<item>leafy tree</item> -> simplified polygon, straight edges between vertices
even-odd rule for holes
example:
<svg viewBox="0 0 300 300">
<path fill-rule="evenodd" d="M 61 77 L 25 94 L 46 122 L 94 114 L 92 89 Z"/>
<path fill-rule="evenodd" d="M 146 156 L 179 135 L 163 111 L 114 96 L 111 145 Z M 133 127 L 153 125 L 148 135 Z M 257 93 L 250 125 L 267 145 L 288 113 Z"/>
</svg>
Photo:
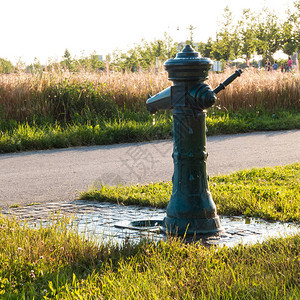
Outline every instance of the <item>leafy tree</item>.
<svg viewBox="0 0 300 300">
<path fill-rule="evenodd" d="M 156 59 L 163 61 L 176 54 L 177 50 L 176 45 L 166 33 L 164 41 L 160 39 L 149 42 L 142 40 L 142 44 L 136 45 L 126 53 L 123 53 L 119 51 L 114 51 L 112 58 L 111 66 L 119 70 L 128 70 L 135 71 L 140 68 L 144 69 L 148 69 L 156 64 Z"/>
<path fill-rule="evenodd" d="M 72 60 L 70 52 L 69 53 L 68 49 L 65 49 L 65 51 L 63 57 L 63 62 L 62 64 L 64 68 L 65 66 L 68 70 L 72 71 L 73 67 L 72 69 L 73 66 L 72 65 L 73 60 Z"/>
<path fill-rule="evenodd" d="M 299 45 L 300 43 L 300 0 L 294 2 L 294 13 L 290 10 L 287 12 L 289 16 L 287 20 L 283 23 L 281 31 L 282 35 L 282 40 L 283 48 L 284 52 L 290 55 L 292 55 L 295 51 L 299 51 L 300 49 Z"/>
<path fill-rule="evenodd" d="M 193 48 L 194 46 L 194 30 L 197 28 L 192 25 L 188 25 L 190 26 L 187 28 L 189 31 L 189 38 L 190 39 L 186 40 L 186 44 L 190 44 Z"/>
<path fill-rule="evenodd" d="M 243 10 L 242 19 L 238 22 L 239 34 L 239 40 L 241 47 L 241 53 L 245 55 L 247 57 L 246 58 L 250 59 L 251 55 L 255 52 L 257 45 L 256 30 L 257 32 L 256 26 L 257 28 L 256 18 L 254 14 L 249 10 L 251 9 L 245 9 Z"/>
<path fill-rule="evenodd" d="M 282 45 L 281 41 L 281 35 L 280 31 L 281 27 L 279 23 L 278 17 L 273 13 L 267 10 L 264 10 L 264 14 L 260 14 L 260 19 L 257 25 L 257 53 L 262 55 L 267 58 L 271 58 L 271 57 L 276 51 L 280 49 Z"/>
<path fill-rule="evenodd" d="M 137 53 L 136 48 L 132 48 L 134 49 L 130 49 L 127 53 L 123 53 L 119 51 L 113 53 L 113 67 L 114 65 L 117 69 L 124 70 L 129 70 L 133 71 L 137 70 L 138 66 L 139 66 L 139 62 Z"/>
<path fill-rule="evenodd" d="M 242 49 L 241 44 L 241 40 L 240 35 L 239 28 L 240 27 L 236 26 L 232 34 L 231 35 L 231 53 L 233 58 L 235 59 L 241 56 Z"/>
<path fill-rule="evenodd" d="M 11 61 L 1 58 L 0 59 L 0 73 L 7 74 L 11 73 L 15 71 L 15 69 L 12 63 L 11 62 Z"/>
<path fill-rule="evenodd" d="M 224 10 L 223 18 L 219 32 L 217 32 L 216 38 L 216 42 L 212 45 L 213 51 L 213 55 L 215 59 L 219 60 L 221 59 L 226 61 L 230 59 L 232 56 L 232 13 L 229 8 L 228 5 Z"/>
<path fill-rule="evenodd" d="M 87 71 L 91 71 L 92 70 L 91 61 L 89 58 L 90 57 L 84 56 L 84 53 L 82 53 L 82 55 L 78 60 L 79 64 L 81 68 Z"/>
<path fill-rule="evenodd" d="M 104 62 L 101 61 L 99 55 L 96 55 L 95 51 L 94 53 L 90 55 L 90 57 L 91 67 L 93 71 L 100 70 L 104 70 L 105 66 Z"/>
<path fill-rule="evenodd" d="M 298 45 L 299 43 L 297 40 L 297 38 L 295 32 L 293 32 L 293 25 L 291 22 L 287 21 L 285 21 L 282 26 L 282 28 L 281 32 L 283 48 L 284 52 L 290 55 L 291 55 L 298 49 Z"/>
<path fill-rule="evenodd" d="M 213 41 L 211 37 L 210 36 L 205 44 L 204 42 L 202 46 L 200 43 L 200 48 L 198 49 L 203 57 L 208 57 L 212 58 L 213 46 Z"/>
<path fill-rule="evenodd" d="M 178 45 L 171 37 L 166 31 L 164 34 L 164 38 L 163 43 L 166 45 L 167 55 L 165 58 L 168 58 L 175 57 L 175 56 L 177 52 L 177 45 Z"/>
<path fill-rule="evenodd" d="M 43 71 L 43 67 L 38 59 L 35 56 L 34 61 L 34 62 L 28 66 L 27 65 L 26 72 L 33 73 L 38 73 L 42 71 Z"/>
<path fill-rule="evenodd" d="M 205 50 L 206 44 L 205 42 L 204 42 L 199 42 L 197 48 L 196 49 L 199 53 L 200 51 L 200 53 L 202 56 Z"/>
<path fill-rule="evenodd" d="M 24 61 L 23 62 L 20 56 L 16 64 L 15 71 L 18 72 L 24 72 L 26 67 L 26 65 Z"/>
</svg>

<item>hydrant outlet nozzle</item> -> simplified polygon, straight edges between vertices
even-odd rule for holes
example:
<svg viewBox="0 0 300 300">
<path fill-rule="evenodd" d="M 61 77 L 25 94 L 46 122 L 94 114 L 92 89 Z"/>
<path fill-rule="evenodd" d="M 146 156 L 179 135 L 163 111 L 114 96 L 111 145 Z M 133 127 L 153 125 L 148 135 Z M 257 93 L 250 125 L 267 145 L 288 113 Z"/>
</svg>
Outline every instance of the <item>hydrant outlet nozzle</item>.
<svg viewBox="0 0 300 300">
<path fill-rule="evenodd" d="M 222 90 L 233 81 L 242 74 L 242 70 L 241 69 L 237 69 L 239 70 L 236 70 L 234 74 L 233 74 L 229 77 L 222 83 L 220 83 L 218 87 L 216 89 L 215 88 L 213 92 L 216 94 L 220 92 Z"/>
</svg>

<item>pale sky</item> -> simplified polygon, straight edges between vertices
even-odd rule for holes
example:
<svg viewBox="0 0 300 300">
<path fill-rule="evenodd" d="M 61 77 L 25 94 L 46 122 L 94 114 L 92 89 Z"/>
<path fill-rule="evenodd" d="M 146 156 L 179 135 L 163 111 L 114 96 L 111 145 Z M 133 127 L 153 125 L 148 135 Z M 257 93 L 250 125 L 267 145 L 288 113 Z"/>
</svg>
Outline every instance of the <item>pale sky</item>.
<svg viewBox="0 0 300 300">
<path fill-rule="evenodd" d="M 194 40 L 206 42 L 209 36 L 214 38 L 217 28 L 217 24 L 227 4 L 237 19 L 244 8 L 249 8 L 254 11 L 261 10 L 266 7 L 277 12 L 279 16 L 283 15 L 288 6 L 292 6 L 293 0 L 211 0 L 207 1 L 195 0 L 152 0 L 148 1 L 136 0 L 6 0 L 0 0 L 0 57 L 10 60 L 14 63 L 20 58 L 27 63 L 32 62 L 36 56 L 42 64 L 46 63 L 48 58 L 61 60 L 66 47 L 73 56 L 80 57 L 83 51 L 87 56 L 94 51 L 100 55 L 105 55 L 117 49 L 124 51 L 135 44 L 139 44 L 141 40 L 152 41 L 163 37 L 164 32 L 168 32 L 175 41 L 185 41 L 189 36 L 188 25 L 196 26 L 194 33 Z"/>
</svg>

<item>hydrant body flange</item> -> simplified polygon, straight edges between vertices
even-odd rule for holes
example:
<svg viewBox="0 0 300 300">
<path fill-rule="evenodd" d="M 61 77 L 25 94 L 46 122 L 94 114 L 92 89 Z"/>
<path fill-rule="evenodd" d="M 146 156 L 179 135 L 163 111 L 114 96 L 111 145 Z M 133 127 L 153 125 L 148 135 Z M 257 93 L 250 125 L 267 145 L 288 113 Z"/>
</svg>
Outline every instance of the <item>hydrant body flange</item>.
<svg viewBox="0 0 300 300">
<path fill-rule="evenodd" d="M 167 215 L 163 222 L 166 231 L 172 234 L 177 234 L 181 235 L 188 234 L 209 234 L 218 232 L 223 230 L 217 212 L 216 207 L 209 190 L 207 173 L 206 168 L 207 155 L 206 144 L 206 113 L 205 109 L 213 105 L 216 99 L 215 93 L 210 86 L 203 82 L 208 78 L 208 73 L 211 68 L 212 64 L 211 60 L 207 58 L 201 58 L 198 52 L 195 52 L 190 45 L 187 45 L 182 52 L 178 53 L 174 59 L 167 60 L 164 65 L 169 75 L 169 80 L 173 81 L 174 85 L 155 95 L 147 100 L 147 109 L 153 113 L 161 109 L 173 109 L 173 151 L 174 171 L 172 179 L 173 186 L 172 193 L 167 209 Z M 220 90 L 240 75 L 241 71 L 230 77 L 229 83 L 217 88 Z"/>
</svg>

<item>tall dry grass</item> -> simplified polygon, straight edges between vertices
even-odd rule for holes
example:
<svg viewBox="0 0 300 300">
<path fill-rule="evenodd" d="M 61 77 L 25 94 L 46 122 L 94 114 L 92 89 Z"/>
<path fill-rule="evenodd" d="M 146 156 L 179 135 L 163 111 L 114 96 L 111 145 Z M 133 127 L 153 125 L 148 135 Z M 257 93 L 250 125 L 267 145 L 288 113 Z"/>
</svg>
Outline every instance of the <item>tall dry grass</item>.
<svg viewBox="0 0 300 300">
<path fill-rule="evenodd" d="M 48 115 L 50 111 L 49 103 L 45 97 L 45 92 L 51 83 L 52 76 L 42 74 L 38 75 L 32 75 L 20 73 L 18 74 L 10 74 L 8 75 L 4 74 L 0 75 L 0 117 L 4 119 L 24 120 L 31 117 L 36 113 L 43 112 L 44 115 Z"/>
<path fill-rule="evenodd" d="M 143 109 L 148 94 L 154 95 L 172 84 L 168 79 L 166 71 L 158 74 L 152 73 L 112 73 L 108 74 L 102 73 L 56 73 L 52 72 L 35 75 L 23 74 L 0 75 L 0 117 L 5 120 L 12 119 L 19 121 L 29 119 L 36 115 L 47 118 L 51 115 L 57 106 L 58 100 L 54 99 L 57 95 L 53 96 L 52 90 L 63 83 L 63 88 L 68 87 L 68 92 L 74 90 L 75 97 L 86 97 L 86 84 L 92 85 L 97 97 L 110 99 L 120 107 L 133 107 Z M 300 74 L 273 72 L 267 72 L 254 69 L 244 71 L 241 77 L 235 81 L 223 91 L 219 93 L 217 105 L 224 109 L 230 110 L 249 109 L 258 107 L 269 110 L 284 109 L 300 109 Z M 228 70 L 220 74 L 211 72 L 207 81 L 214 89 L 235 70 Z"/>
<path fill-rule="evenodd" d="M 218 94 L 218 104 L 223 107 L 229 110 L 233 110 L 257 108 L 263 108 L 267 110 L 286 109 L 300 109 L 300 73 L 283 73 L 274 71 L 270 72 L 257 69 L 249 69 L 244 70 L 243 74 L 224 90 Z M 209 82 L 212 87 L 216 87 L 220 81 L 224 81 L 227 77 L 231 75 L 232 71 L 230 69 L 221 74 L 211 73 L 209 78 Z"/>
<path fill-rule="evenodd" d="M 57 73 L 53 72 L 36 75 L 28 74 L 22 74 L 0 75 L 0 118 L 7 120 L 12 119 L 19 121 L 29 119 L 36 115 L 49 118 L 57 106 L 59 101 L 59 95 L 55 94 L 59 89 L 59 94 L 68 86 L 68 93 L 72 92 L 77 93 L 80 88 L 78 97 L 84 97 L 86 94 L 86 86 L 92 84 L 96 94 L 101 98 L 106 98 L 115 102 L 117 106 L 129 108 L 133 106 L 141 106 L 147 98 L 148 93 L 155 94 L 170 84 L 167 79 L 166 74 L 144 73 L 110 73 L 109 75 L 104 73 L 79 73 L 75 74 L 69 73 Z M 55 90 L 54 97 L 51 92 Z"/>
<path fill-rule="evenodd" d="M 81 80 L 94 82 L 95 86 L 102 85 L 102 89 L 104 93 L 110 94 L 113 100 L 120 106 L 125 104 L 129 106 L 129 107 L 138 103 L 145 103 L 148 94 L 154 95 L 167 87 L 172 84 L 168 80 L 166 72 L 156 74 L 155 72 L 134 72 L 136 73 L 128 72 L 120 73 L 119 71 L 114 73 L 107 74 L 105 73 L 88 73 L 75 75 L 71 76 L 76 80 L 81 81 Z"/>
</svg>

